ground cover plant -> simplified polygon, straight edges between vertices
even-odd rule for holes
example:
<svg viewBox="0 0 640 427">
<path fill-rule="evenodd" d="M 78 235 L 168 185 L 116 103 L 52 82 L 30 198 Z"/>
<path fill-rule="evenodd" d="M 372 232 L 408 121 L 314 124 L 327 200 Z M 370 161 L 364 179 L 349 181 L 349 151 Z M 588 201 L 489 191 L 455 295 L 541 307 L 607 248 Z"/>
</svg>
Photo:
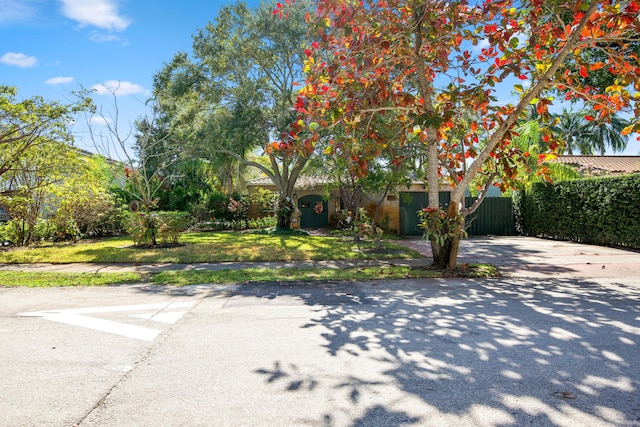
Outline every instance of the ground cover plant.
<svg viewBox="0 0 640 427">
<path fill-rule="evenodd" d="M 186 233 L 182 235 L 183 246 L 167 248 L 135 248 L 131 239 L 123 237 L 64 245 L 50 245 L 33 248 L 16 248 L 0 253 L 0 263 L 50 263 L 59 264 L 79 262 L 102 263 L 197 263 L 316 260 L 348 260 L 410 258 L 421 258 L 417 252 L 392 242 L 384 242 L 384 251 L 370 251 L 363 245 L 357 246 L 351 241 L 345 239 L 317 236 L 293 235 L 267 235 L 232 232 L 218 232 L 214 233 Z"/>
<path fill-rule="evenodd" d="M 483 277 L 495 277 L 500 275 L 495 267 L 485 264 L 460 265 L 455 271 L 443 271 L 426 267 L 393 266 L 341 268 L 263 268 L 229 269 L 210 271 L 169 271 L 154 273 L 76 273 L 54 272 L 24 272 L 20 271 L 0 272 L 0 287 L 52 287 L 121 285 L 141 283 L 149 283 L 155 285 L 183 286 L 204 284 L 219 285 L 258 283 L 307 283 L 311 281 L 323 282 L 332 281 L 362 281 L 456 277 L 478 278 Z"/>
<path fill-rule="evenodd" d="M 139 273 L 74 273 L 46 272 L 0 271 L 0 287 L 53 287 L 76 286 L 98 286 L 128 284 L 144 281 L 143 276 Z"/>
<path fill-rule="evenodd" d="M 183 286 L 206 283 L 221 284 L 241 284 L 265 282 L 270 283 L 276 282 L 281 283 L 319 281 L 360 281 L 459 277 L 479 278 L 484 277 L 495 277 L 500 275 L 495 267 L 487 264 L 470 264 L 460 266 L 455 270 L 444 271 L 437 269 L 421 267 L 397 266 L 369 267 L 341 268 L 255 268 L 235 270 L 201 271 L 171 271 L 154 274 L 149 280 L 153 283 L 159 285 Z"/>
</svg>

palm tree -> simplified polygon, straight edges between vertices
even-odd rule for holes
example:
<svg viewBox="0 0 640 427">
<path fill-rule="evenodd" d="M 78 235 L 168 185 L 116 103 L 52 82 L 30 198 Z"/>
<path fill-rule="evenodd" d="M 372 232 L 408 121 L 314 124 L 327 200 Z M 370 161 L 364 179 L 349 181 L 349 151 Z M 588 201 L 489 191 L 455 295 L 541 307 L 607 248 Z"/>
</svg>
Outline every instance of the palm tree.
<svg viewBox="0 0 640 427">
<path fill-rule="evenodd" d="M 614 114 L 611 117 L 611 123 L 598 123 L 593 125 L 598 135 L 594 151 L 599 152 L 601 156 L 605 156 L 606 146 L 609 146 L 614 153 L 625 151 L 629 139 L 628 135 L 622 135 L 622 130 L 631 123 L 627 120 L 622 118 Z"/>
<path fill-rule="evenodd" d="M 562 113 L 555 116 L 555 124 L 551 126 L 552 131 L 564 141 L 566 153 L 570 155 L 574 154 L 574 150 L 578 150 L 583 155 L 592 155 L 597 152 L 604 157 L 607 147 L 611 148 L 613 152 L 620 152 L 625 150 L 628 142 L 628 136 L 623 136 L 621 133 L 624 128 L 629 125 L 629 121 L 614 114 L 610 116 L 612 122 L 608 123 L 589 121 L 584 118 L 589 115 L 589 111 L 583 110 L 576 111 L 563 109 Z"/>
<path fill-rule="evenodd" d="M 551 162 L 545 162 L 539 165 L 538 155 L 547 151 L 546 143 L 543 141 L 541 125 L 537 114 L 533 108 L 515 128 L 517 136 L 512 140 L 512 144 L 524 153 L 530 153 L 525 163 L 519 166 L 520 183 L 518 189 L 529 189 L 534 183 L 544 181 L 559 181 L 575 179 L 581 177 L 574 169 L 567 165 Z"/>
<path fill-rule="evenodd" d="M 550 127 L 554 134 L 560 138 L 564 143 L 564 148 L 568 155 L 573 155 L 576 149 L 582 154 L 591 154 L 593 146 L 597 144 L 598 135 L 591 122 L 586 120 L 585 117 L 588 113 L 584 110 L 576 111 L 563 109 L 561 114 L 555 115 L 555 119 Z"/>
</svg>

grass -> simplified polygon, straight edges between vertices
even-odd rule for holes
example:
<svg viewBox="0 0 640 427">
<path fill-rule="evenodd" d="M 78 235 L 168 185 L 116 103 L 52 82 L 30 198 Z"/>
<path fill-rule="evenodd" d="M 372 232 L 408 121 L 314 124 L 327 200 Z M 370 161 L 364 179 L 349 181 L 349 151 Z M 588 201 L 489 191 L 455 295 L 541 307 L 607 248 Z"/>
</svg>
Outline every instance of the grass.
<svg viewBox="0 0 640 427">
<path fill-rule="evenodd" d="M 496 277 L 498 273 L 494 266 L 486 264 L 464 265 L 452 272 L 446 272 L 425 268 L 414 268 L 402 266 L 351 268 L 336 269 L 332 268 L 278 268 L 274 269 L 254 268 L 235 270 L 230 269 L 211 271 L 167 271 L 145 275 L 138 273 L 96 273 L 26 272 L 0 272 L 0 287 L 45 287 L 117 285 L 147 282 L 157 285 L 186 286 L 200 284 L 215 284 L 220 285 L 268 282 L 289 283 L 287 282 L 360 281 L 434 278 L 449 277 Z"/>
<path fill-rule="evenodd" d="M 33 248 L 21 248 L 0 252 L 0 263 L 11 264 L 49 263 L 60 264 L 83 262 L 88 263 L 137 263 L 141 264 L 178 263 L 260 262 L 281 261 L 326 260 L 345 260 L 349 261 L 366 260 L 423 258 L 418 252 L 388 240 L 383 242 L 384 250 L 372 250 L 369 243 L 354 244 L 349 238 L 270 233 L 203 232 L 183 234 L 181 246 L 165 248 L 135 248 L 131 240 L 123 237 L 75 244 L 49 245 Z M 80 273 L 0 271 L 0 287 L 24 286 L 29 287 L 93 286 L 145 283 L 160 285 L 186 286 L 196 284 L 240 284 L 266 282 L 355 281 L 385 280 L 415 278 L 468 277 L 493 277 L 499 275 L 495 267 L 485 264 L 463 265 L 455 271 L 442 271 L 425 268 L 416 268 L 397 266 L 350 268 L 258 268 L 205 271 L 168 271 L 148 274 L 134 273 Z"/>
<path fill-rule="evenodd" d="M 137 283 L 143 281 L 143 276 L 138 273 L 70 273 L 48 272 L 28 272 L 12 271 L 8 272 L 0 271 L 0 287 L 56 287 L 79 286 L 100 286 Z"/>
<path fill-rule="evenodd" d="M 420 254 L 413 250 L 392 242 L 383 242 L 386 251 L 368 251 L 369 244 L 365 243 L 358 247 L 350 239 L 317 236 L 279 235 L 266 235 L 231 232 L 215 232 L 213 233 L 185 233 L 181 240 L 183 246 L 168 248 L 134 248 L 131 240 L 123 237 L 91 242 L 80 242 L 76 244 L 43 246 L 34 248 L 19 248 L 0 253 L 0 263 L 11 264 L 36 263 L 49 263 L 60 264 L 81 262 L 96 263 L 197 263 L 278 261 L 319 260 L 345 260 L 422 258 Z"/>
<path fill-rule="evenodd" d="M 168 271 L 155 274 L 149 279 L 153 284 L 163 285 L 184 286 L 198 284 L 243 284 L 265 282 L 276 282 L 343 281 L 359 281 L 456 277 L 494 277 L 499 275 L 496 267 L 486 264 L 471 264 L 450 272 L 446 272 L 427 268 L 414 268 L 402 266 L 378 267 L 344 268 L 340 269 L 321 268 L 286 268 L 276 269 L 256 268 L 237 270 L 200 271 Z"/>
</svg>

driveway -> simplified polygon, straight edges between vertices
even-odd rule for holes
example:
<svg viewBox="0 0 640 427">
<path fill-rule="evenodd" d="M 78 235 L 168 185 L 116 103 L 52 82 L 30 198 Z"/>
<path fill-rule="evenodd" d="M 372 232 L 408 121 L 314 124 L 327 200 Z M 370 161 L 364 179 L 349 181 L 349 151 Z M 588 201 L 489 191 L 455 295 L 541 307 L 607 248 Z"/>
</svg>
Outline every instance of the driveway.
<svg viewBox="0 0 640 427">
<path fill-rule="evenodd" d="M 496 239 L 462 246 L 461 258 L 482 256 L 514 271 L 500 278 L 480 280 L 458 279 L 383 281 L 352 283 L 189 287 L 181 288 L 136 285 L 98 288 L 0 289 L 0 425 L 7 426 L 352 426 L 640 426 L 640 277 L 627 275 L 620 266 L 630 264 L 640 271 L 637 253 L 526 239 L 511 241 Z M 563 262 L 560 270 L 546 270 L 553 265 L 543 254 L 552 252 Z M 605 276 L 587 276 L 590 264 L 613 272 Z"/>
<path fill-rule="evenodd" d="M 494 264 L 503 274 L 513 277 L 517 277 L 610 278 L 637 278 L 640 274 L 640 251 L 581 244 L 573 242 L 559 241 L 529 237 L 513 236 L 477 237 L 473 236 L 461 242 L 458 260 L 459 264 L 478 262 Z M 428 258 L 432 257 L 429 245 L 423 239 L 413 238 L 401 242 L 415 249 Z"/>
</svg>

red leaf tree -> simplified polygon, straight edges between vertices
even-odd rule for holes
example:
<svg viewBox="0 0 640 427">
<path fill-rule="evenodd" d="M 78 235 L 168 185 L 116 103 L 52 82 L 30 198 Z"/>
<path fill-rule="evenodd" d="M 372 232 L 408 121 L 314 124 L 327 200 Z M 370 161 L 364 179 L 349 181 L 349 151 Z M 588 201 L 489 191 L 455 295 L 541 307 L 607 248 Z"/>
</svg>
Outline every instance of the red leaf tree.
<svg viewBox="0 0 640 427">
<path fill-rule="evenodd" d="M 314 123 L 312 134 L 338 128 L 342 137 L 331 141 L 333 150 L 349 155 L 353 174 L 366 174 L 366 165 L 383 150 L 395 149 L 401 162 L 403 148 L 419 146 L 426 150 L 428 161 L 426 176 L 430 209 L 439 209 L 438 192 L 445 181 L 451 186 L 451 200 L 446 214 L 450 227 L 443 237 L 434 232 L 426 233 L 431 242 L 435 265 L 442 267 L 455 268 L 460 237 L 463 233 L 464 217 L 475 210 L 492 184 L 505 189 L 513 183 L 519 163 L 527 156 L 511 143 L 515 124 L 529 106 L 535 107 L 542 121 L 550 120 L 549 107 L 562 100 L 584 103 L 592 109 L 592 119 L 606 121 L 612 112 L 627 112 L 634 118 L 625 133 L 638 131 L 640 76 L 638 60 L 638 2 L 596 1 L 488 0 L 483 3 L 443 0 L 320 0 L 315 14 L 307 16 L 311 32 L 316 40 L 306 51 L 306 84 L 300 92 L 296 108 L 302 117 L 301 123 Z M 585 76 L 603 70 L 615 76 L 615 84 L 605 88 L 590 86 Z M 480 189 L 480 195 L 471 207 L 463 207 L 464 192 L 472 185 Z M 549 154 L 563 143 L 546 128 L 543 132 Z M 390 125 L 399 129 L 391 139 L 382 129 Z"/>
</svg>

